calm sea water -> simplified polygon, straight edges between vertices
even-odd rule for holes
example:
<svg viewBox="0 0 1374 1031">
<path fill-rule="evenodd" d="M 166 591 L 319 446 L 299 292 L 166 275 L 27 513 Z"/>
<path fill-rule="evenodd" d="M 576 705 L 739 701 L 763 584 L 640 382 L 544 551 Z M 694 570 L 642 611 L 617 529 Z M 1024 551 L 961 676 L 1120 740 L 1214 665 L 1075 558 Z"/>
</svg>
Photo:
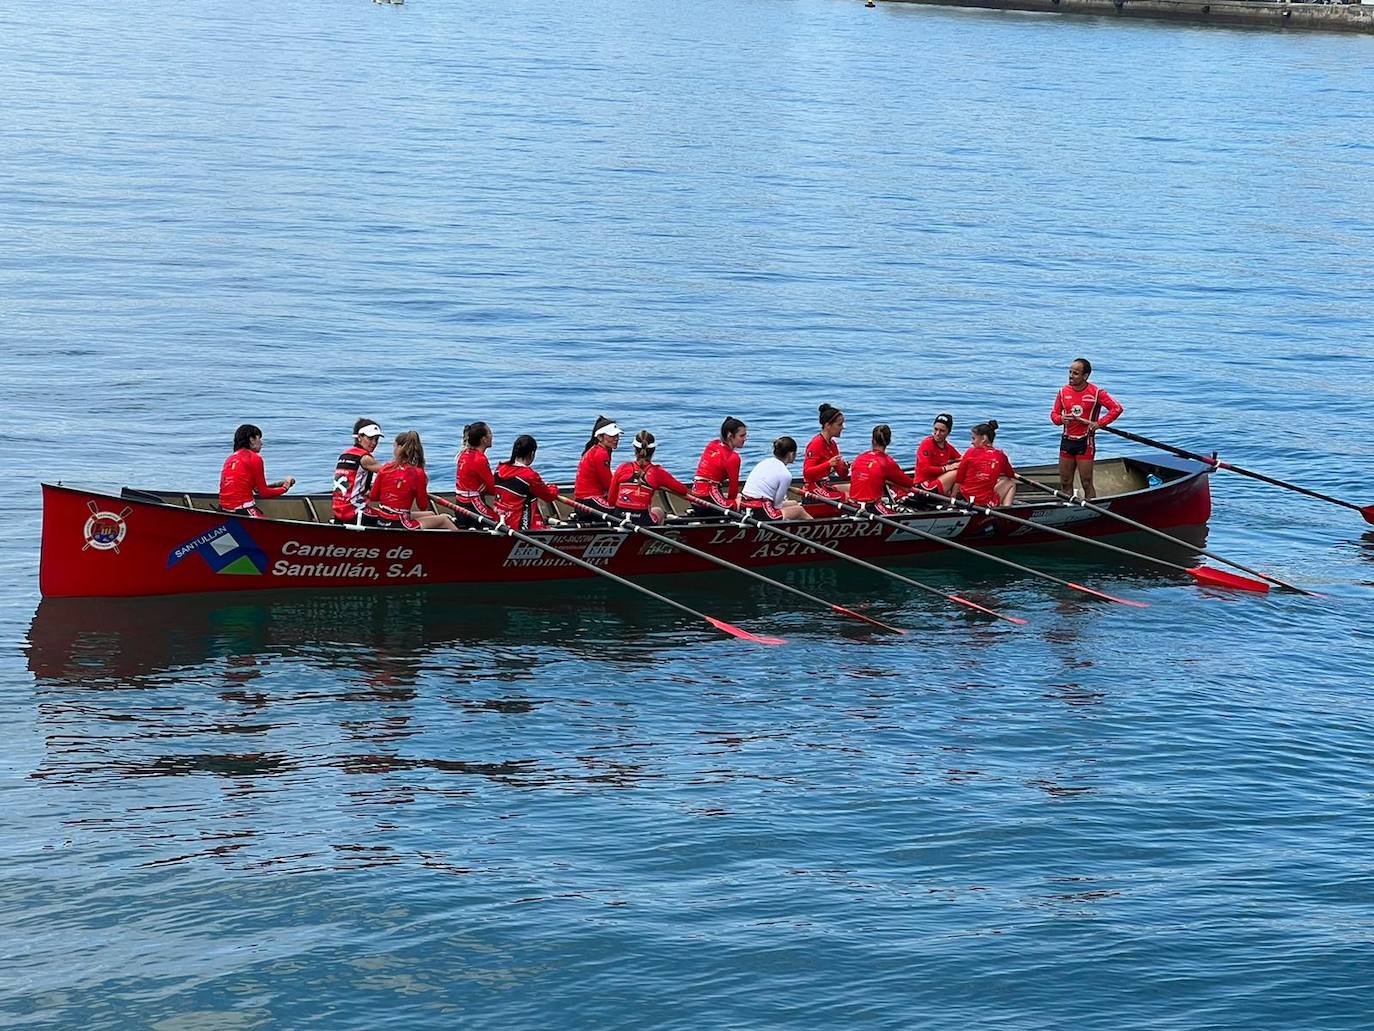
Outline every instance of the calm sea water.
<svg viewBox="0 0 1374 1031">
<path fill-rule="evenodd" d="M 872 636 L 725 574 L 660 584 L 677 598 L 792 642 L 775 650 L 728 641 L 609 587 L 38 605 L 39 479 L 210 489 L 237 422 L 264 426 L 268 470 L 323 488 L 355 416 L 422 430 L 441 481 L 465 421 L 491 419 L 501 448 L 532 431 L 548 472 L 569 470 L 595 414 L 659 433 L 664 461 L 683 474 L 726 413 L 750 421 L 752 462 L 776 434 L 808 435 L 819 402 L 845 407 L 851 456 L 876 421 L 891 422 L 904 455 L 945 408 L 964 426 L 994 416 L 1016 460 L 1050 459 L 1057 439 L 1045 416 L 1068 359 L 1085 353 L 1129 411 L 1122 424 L 1368 504 L 1374 455 L 1374 40 L 781 0 L 723 3 L 364 3 L 0 6 L 0 281 L 11 483 L 0 553 L 0 1026 L 59 1028 L 533 1027 L 1368 1028 L 1374 1003 L 1374 727 L 1370 709 L 1374 537 L 1358 515 L 1219 474 L 1210 547 L 1321 591 L 1323 598 L 1210 594 L 1143 567 L 1043 551 L 1031 560 L 1150 605 L 1138 611 L 1064 596 L 990 566 L 949 563 L 921 574 L 1027 617 L 1030 626 L 988 625 L 882 579 L 823 566 L 791 573 L 791 582 L 913 629 L 909 637 Z"/>
</svg>

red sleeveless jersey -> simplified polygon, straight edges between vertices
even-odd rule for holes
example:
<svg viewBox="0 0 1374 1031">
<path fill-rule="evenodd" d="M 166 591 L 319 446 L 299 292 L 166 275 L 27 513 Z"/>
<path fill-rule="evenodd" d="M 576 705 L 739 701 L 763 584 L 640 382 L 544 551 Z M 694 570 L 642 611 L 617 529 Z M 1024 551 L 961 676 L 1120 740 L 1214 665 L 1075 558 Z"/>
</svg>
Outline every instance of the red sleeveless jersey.
<svg viewBox="0 0 1374 1031">
<path fill-rule="evenodd" d="M 344 451 L 337 459 L 333 482 L 332 507 L 335 518 L 345 522 L 353 522 L 369 496 L 373 474 L 361 466 L 362 460 L 370 454 L 366 449 L 356 445 Z"/>
</svg>

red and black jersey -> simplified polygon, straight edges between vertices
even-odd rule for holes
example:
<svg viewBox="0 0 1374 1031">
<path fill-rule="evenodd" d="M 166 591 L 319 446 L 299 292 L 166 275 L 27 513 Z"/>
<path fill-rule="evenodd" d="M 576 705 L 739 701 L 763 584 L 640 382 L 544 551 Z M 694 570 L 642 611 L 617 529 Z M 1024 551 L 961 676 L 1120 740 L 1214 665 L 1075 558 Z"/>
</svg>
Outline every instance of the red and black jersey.
<svg viewBox="0 0 1374 1031">
<path fill-rule="evenodd" d="M 427 490 L 427 474 L 424 469 L 392 461 L 383 465 L 376 474 L 369 494 L 369 505 L 381 517 L 390 521 L 397 521 L 406 516 L 414 509 L 428 510 L 430 506 Z"/>
<path fill-rule="evenodd" d="M 945 465 L 961 461 L 961 454 L 947 439 L 943 445 L 937 444 L 933 436 L 928 436 L 919 446 L 916 453 L 915 480 L 920 483 L 927 484 L 937 480 L 945 471 Z"/>
<path fill-rule="evenodd" d="M 700 497 L 709 497 L 719 505 L 730 506 L 739 493 L 741 460 L 737 451 L 727 445 L 724 441 L 717 439 L 706 445 L 696 470 L 691 492 Z"/>
<path fill-rule="evenodd" d="M 978 505 L 995 505 L 997 500 L 996 483 L 1001 477 L 1014 477 L 1015 473 L 1006 453 L 996 447 L 972 446 L 963 454 L 956 476 L 956 483 L 967 498 Z"/>
<path fill-rule="evenodd" d="M 607 500 L 612 478 L 611 461 L 611 450 L 598 442 L 587 449 L 579 463 L 574 484 L 574 500 Z"/>
<path fill-rule="evenodd" d="M 344 522 L 352 522 L 364 506 L 369 496 L 374 474 L 363 467 L 361 462 L 372 453 L 360 446 L 354 446 L 344 451 L 337 460 L 333 481 L 332 507 L 335 518 Z"/>
<path fill-rule="evenodd" d="M 560 491 L 557 485 L 545 483 L 538 473 L 528 466 L 502 461 L 495 471 L 495 508 L 508 526 L 522 530 L 543 528 L 546 524 L 538 507 L 537 500 L 553 501 Z"/>
<path fill-rule="evenodd" d="M 496 490 L 495 480 L 486 453 L 482 449 L 465 447 L 458 453 L 455 476 L 455 499 L 459 501 L 480 501 L 483 495 L 494 495 Z"/>
<path fill-rule="evenodd" d="M 833 479 L 845 477 L 848 473 L 848 465 L 842 458 L 832 470 L 830 463 L 831 459 L 840 455 L 839 447 L 836 441 L 818 433 L 806 447 L 803 464 L 803 480 L 806 487 L 820 486 L 829 488 Z"/>
<path fill-rule="evenodd" d="M 1076 416 L 1086 420 L 1097 422 L 1099 426 L 1107 426 L 1125 411 L 1105 390 L 1091 383 L 1086 383 L 1080 390 L 1067 385 L 1060 388 L 1051 410 L 1050 419 L 1053 423 L 1064 427 L 1064 437 L 1074 440 L 1088 436 L 1091 432 L 1085 424 L 1072 418 Z"/>
<path fill-rule="evenodd" d="M 257 498 L 267 498 L 279 496 L 287 492 L 285 486 L 269 486 L 266 481 L 264 464 L 261 456 L 250 448 L 240 448 L 227 458 L 222 467 L 219 492 L 221 509 L 232 511 L 252 502 Z"/>
<path fill-rule="evenodd" d="M 613 474 L 610 490 L 610 502 L 616 508 L 632 511 L 647 511 L 650 507 L 654 491 L 662 488 L 681 495 L 688 494 L 688 488 L 660 465 L 635 461 L 622 463 Z"/>
<path fill-rule="evenodd" d="M 852 465 L 849 498 L 855 502 L 877 502 L 885 497 L 889 486 L 909 491 L 914 485 L 912 479 L 901 468 L 897 461 L 885 452 L 874 449 L 857 456 Z"/>
</svg>

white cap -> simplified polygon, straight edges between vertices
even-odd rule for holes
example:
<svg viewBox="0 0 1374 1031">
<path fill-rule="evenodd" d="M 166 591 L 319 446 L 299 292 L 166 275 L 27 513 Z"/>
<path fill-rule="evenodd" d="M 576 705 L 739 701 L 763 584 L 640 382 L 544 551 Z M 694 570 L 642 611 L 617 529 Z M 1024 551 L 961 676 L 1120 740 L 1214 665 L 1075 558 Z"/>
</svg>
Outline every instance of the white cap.
<svg viewBox="0 0 1374 1031">
<path fill-rule="evenodd" d="M 383 438 L 382 429 L 376 424 L 368 424 L 357 431 L 355 436 L 374 437 Z"/>
<path fill-rule="evenodd" d="M 618 425 L 613 422 L 595 431 L 596 436 L 604 435 L 611 436 L 621 436 L 622 432 Z"/>
</svg>

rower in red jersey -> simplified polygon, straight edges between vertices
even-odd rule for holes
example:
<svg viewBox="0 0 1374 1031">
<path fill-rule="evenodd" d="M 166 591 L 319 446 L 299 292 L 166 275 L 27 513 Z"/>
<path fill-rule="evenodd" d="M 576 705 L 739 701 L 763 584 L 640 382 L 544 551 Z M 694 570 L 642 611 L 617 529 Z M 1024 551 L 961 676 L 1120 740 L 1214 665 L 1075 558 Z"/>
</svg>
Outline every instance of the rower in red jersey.
<svg viewBox="0 0 1374 1031">
<path fill-rule="evenodd" d="M 954 483 L 961 454 L 947 439 L 954 426 L 952 416 L 946 412 L 935 416 L 931 435 L 923 440 L 916 453 L 915 479 L 920 488 L 933 492 L 949 495 Z"/>
<path fill-rule="evenodd" d="M 487 423 L 478 421 L 463 427 L 464 445 L 456 457 L 455 486 L 455 503 L 460 510 L 475 513 L 489 520 L 497 520 L 497 514 L 485 499 L 495 496 L 496 488 L 494 477 L 486 453 L 493 442 L 492 431 Z"/>
<path fill-rule="evenodd" d="M 609 498 L 612 476 L 611 461 L 613 452 L 618 446 L 622 432 L 614 421 L 604 416 L 597 416 L 591 436 L 584 448 L 577 472 L 574 487 L 574 500 L 596 512 L 590 512 L 585 509 L 575 509 L 572 518 L 580 522 L 604 522 L 612 514 L 614 507 Z"/>
<path fill-rule="evenodd" d="M 510 459 L 499 464 L 495 472 L 495 507 L 499 517 L 510 528 L 522 530 L 536 530 L 546 528 L 546 523 L 538 505 L 539 500 L 551 502 L 557 497 L 560 488 L 555 484 L 547 484 L 532 467 L 539 446 L 533 436 L 526 434 L 518 437 L 514 442 Z"/>
<path fill-rule="evenodd" d="M 844 414 L 829 404 L 821 404 L 818 409 L 819 415 L 820 431 L 807 446 L 803 460 L 803 504 L 807 495 L 842 501 L 846 495 L 834 485 L 836 480 L 848 476 L 848 466 L 841 456 L 838 445 L 835 441 L 843 432 Z M 833 506 L 823 506 L 827 510 L 833 514 Z"/>
<path fill-rule="evenodd" d="M 257 498 L 269 498 L 283 495 L 296 481 L 294 477 L 288 476 L 274 484 L 268 484 L 265 478 L 265 469 L 260 454 L 263 444 L 262 430 L 251 424 L 243 424 L 237 428 L 233 442 L 233 451 L 223 464 L 219 489 L 219 504 L 222 511 L 254 518 L 265 518 L 256 505 Z"/>
<path fill-rule="evenodd" d="M 622 463 L 614 473 L 610 490 L 610 497 L 615 506 L 617 515 L 639 525 L 649 525 L 663 523 L 665 515 L 663 508 L 651 505 L 654 492 L 661 489 L 687 497 L 689 489 L 661 466 L 652 462 L 657 440 L 647 429 L 638 433 L 634 439 L 635 461 Z"/>
<path fill-rule="evenodd" d="M 362 418 L 356 421 L 353 432 L 354 445 L 341 453 L 337 461 L 333 481 L 332 507 L 334 524 L 362 524 L 364 517 L 364 511 L 374 477 L 383 465 L 373 455 L 383 436 L 380 428 L 372 419 Z"/>
<path fill-rule="evenodd" d="M 707 444 L 699 461 L 691 490 L 693 497 L 709 500 L 715 505 L 727 508 L 736 508 L 740 485 L 741 461 L 739 451 L 747 439 L 748 429 L 744 422 L 734 417 L 728 417 L 722 423 L 719 438 Z M 694 517 L 717 517 L 721 514 L 715 508 L 705 505 L 695 505 L 688 514 Z"/>
<path fill-rule="evenodd" d="M 374 525 L 391 528 L 456 530 L 456 526 L 449 516 L 431 511 L 423 446 L 418 431 L 408 430 L 398 434 L 393 444 L 393 460 L 383 465 L 375 476 L 368 498 L 369 512 L 377 521 Z"/>
<path fill-rule="evenodd" d="M 955 482 L 961 494 L 975 504 L 993 507 L 1004 507 L 1013 504 L 1016 490 L 1015 472 L 1005 452 L 993 446 L 998 425 L 995 419 L 974 426 L 971 430 L 971 447 L 964 453 L 957 470 Z"/>
<path fill-rule="evenodd" d="M 1061 490 L 1071 492 L 1076 471 L 1082 486 L 1083 496 L 1089 500 L 1096 496 L 1093 475 L 1095 452 L 1095 430 L 1114 421 L 1125 410 L 1105 390 L 1088 381 L 1093 367 L 1086 358 L 1077 358 L 1070 364 L 1067 385 L 1061 388 L 1056 396 L 1050 415 L 1051 422 L 1064 427 L 1060 442 L 1059 471 Z"/>
<path fill-rule="evenodd" d="M 896 510 L 886 502 L 890 494 L 898 501 L 909 498 L 915 485 L 913 480 L 886 451 L 891 441 L 891 428 L 885 424 L 879 424 L 872 432 L 872 449 L 858 456 L 851 465 L 850 500 L 866 508 L 872 507 L 882 514 L 893 514 Z"/>
</svg>

